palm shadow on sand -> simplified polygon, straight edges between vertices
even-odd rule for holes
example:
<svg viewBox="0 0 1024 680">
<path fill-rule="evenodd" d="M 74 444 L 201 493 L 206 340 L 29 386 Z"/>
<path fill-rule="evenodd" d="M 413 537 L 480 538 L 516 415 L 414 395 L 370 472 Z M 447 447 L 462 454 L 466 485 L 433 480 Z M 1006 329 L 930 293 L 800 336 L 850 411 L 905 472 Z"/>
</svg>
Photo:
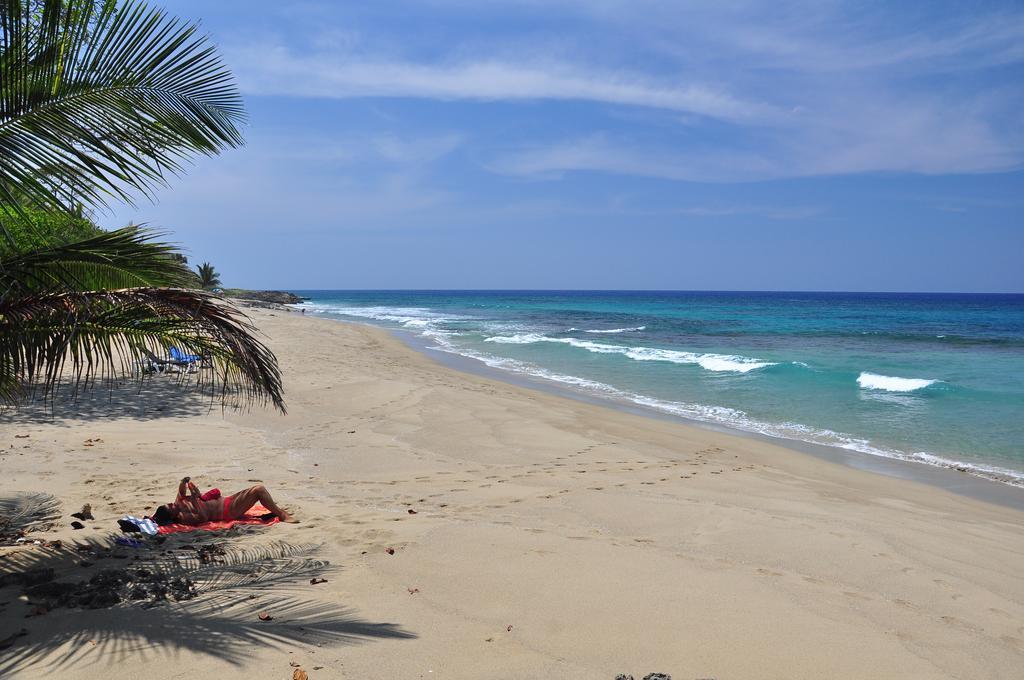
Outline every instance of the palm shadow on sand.
<svg viewBox="0 0 1024 680">
<path fill-rule="evenodd" d="M 54 393 L 45 397 L 41 394 L 31 395 L 16 407 L 0 410 L 0 425 L 23 425 L 32 424 L 67 425 L 76 422 L 118 420 L 151 421 L 160 419 L 210 415 L 223 411 L 245 410 L 248 406 L 243 393 L 223 386 L 211 387 L 208 382 L 197 383 L 201 376 L 185 373 L 147 375 L 140 379 L 99 380 L 88 385 L 77 385 L 70 379 L 61 380 Z"/>
<path fill-rule="evenodd" d="M 318 599 L 309 580 L 334 571 L 329 563 L 315 558 L 317 547 L 278 543 L 271 545 L 232 545 L 214 538 L 172 538 L 163 545 L 147 552 L 153 559 L 135 560 L 136 549 L 112 546 L 110 540 L 93 540 L 53 549 L 26 549 L 8 553 L 0 562 L 0 573 L 20 573 L 52 568 L 60 581 L 86 580 L 100 568 L 145 568 L 191 579 L 198 594 L 196 599 L 152 605 L 127 602 L 104 609 L 57 609 L 37 617 L 21 619 L 29 609 L 16 600 L 16 588 L 0 588 L 0 600 L 7 601 L 0 610 L 0 639 L 26 628 L 27 634 L 10 640 L 10 648 L 0 650 L 0 678 L 31 667 L 48 674 L 95 663 L 114 664 L 129 660 L 172 659 L 181 651 L 208 655 L 238 666 L 245 662 L 252 647 L 294 651 L 311 646 L 351 645 L 379 638 L 408 639 L 417 637 L 393 623 L 376 623 L 358 617 L 354 610 Z M 206 564 L 195 549 L 216 542 L 225 552 Z M 101 558 L 87 569 L 81 566 L 83 556 Z M 260 621 L 259 612 L 269 612 L 273 620 Z"/>
</svg>

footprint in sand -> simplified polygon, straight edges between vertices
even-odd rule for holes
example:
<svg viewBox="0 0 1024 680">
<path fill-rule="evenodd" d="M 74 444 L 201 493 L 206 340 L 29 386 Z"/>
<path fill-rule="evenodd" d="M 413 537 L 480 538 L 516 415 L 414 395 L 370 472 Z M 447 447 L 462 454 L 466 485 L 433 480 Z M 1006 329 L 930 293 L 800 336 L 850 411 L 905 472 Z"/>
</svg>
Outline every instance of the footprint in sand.
<svg viewBox="0 0 1024 680">
<path fill-rule="evenodd" d="M 1024 651 L 1024 640 L 1011 636 L 1001 636 L 999 639 L 1003 642 L 1015 648 L 1019 651 Z"/>
<path fill-rule="evenodd" d="M 872 600 L 872 598 L 861 593 L 853 591 L 843 591 L 844 595 L 853 599 L 868 601 Z"/>
<path fill-rule="evenodd" d="M 940 616 L 940 620 L 944 623 L 951 626 L 971 631 L 976 630 L 975 627 L 959 618 L 952 616 Z"/>
</svg>

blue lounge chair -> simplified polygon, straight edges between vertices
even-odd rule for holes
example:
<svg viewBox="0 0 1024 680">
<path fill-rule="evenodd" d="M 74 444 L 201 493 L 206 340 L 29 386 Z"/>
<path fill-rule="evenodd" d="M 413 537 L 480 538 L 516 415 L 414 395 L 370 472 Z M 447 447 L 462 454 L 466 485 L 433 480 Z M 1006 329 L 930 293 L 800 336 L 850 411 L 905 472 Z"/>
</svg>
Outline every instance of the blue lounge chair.
<svg viewBox="0 0 1024 680">
<path fill-rule="evenodd" d="M 185 354 L 173 346 L 169 348 L 169 353 L 172 360 L 183 362 L 190 364 L 196 364 L 202 362 L 202 357 L 194 354 Z"/>
<path fill-rule="evenodd" d="M 192 363 L 172 358 L 168 359 L 160 358 L 146 348 L 140 348 L 141 353 L 146 357 L 139 363 L 139 368 L 145 372 L 152 372 L 163 373 L 173 369 L 188 369 L 194 366 Z"/>
</svg>

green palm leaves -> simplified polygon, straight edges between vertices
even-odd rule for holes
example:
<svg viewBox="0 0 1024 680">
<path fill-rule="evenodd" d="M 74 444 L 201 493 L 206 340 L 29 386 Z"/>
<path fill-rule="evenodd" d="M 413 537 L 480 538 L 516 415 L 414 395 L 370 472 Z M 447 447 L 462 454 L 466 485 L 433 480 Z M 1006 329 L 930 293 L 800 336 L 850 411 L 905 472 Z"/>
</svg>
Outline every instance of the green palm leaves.
<svg viewBox="0 0 1024 680">
<path fill-rule="evenodd" d="M 190 25 L 139 3 L 116 4 L 66 0 L 43 2 L 41 13 L 33 13 L 38 4 L 21 0 L 0 0 L 0 201 L 10 204 L 30 203 L 41 207 L 66 208 L 76 200 L 91 206 L 106 206 L 109 199 L 132 202 L 133 192 L 148 195 L 182 169 L 184 161 L 197 154 L 212 154 L 243 143 L 237 126 L 244 118 L 243 104 L 231 76 L 212 45 Z"/>
<path fill-rule="evenodd" d="M 204 289 L 210 289 L 221 285 L 220 275 L 210 263 L 205 262 L 197 267 L 196 272 L 198 276 L 200 285 Z"/>
<path fill-rule="evenodd" d="M 189 377 L 225 402 L 270 403 L 284 412 L 280 374 L 276 360 L 245 316 L 216 297 L 192 288 L 197 280 L 173 246 L 157 241 L 156 234 L 134 226 L 108 233 L 81 227 L 82 207 L 103 208 L 110 200 L 131 201 L 134 194 L 149 196 L 197 154 L 212 155 L 242 142 L 238 127 L 244 115 L 241 99 L 215 48 L 190 25 L 135 1 L 119 6 L 111 0 L 0 0 L 0 402 L 12 403 L 40 391 L 51 397 L 66 377 L 76 391 L 102 379 L 119 380 L 135 371 L 151 354 L 163 354 L 171 347 L 202 357 L 208 367 Z"/>
</svg>

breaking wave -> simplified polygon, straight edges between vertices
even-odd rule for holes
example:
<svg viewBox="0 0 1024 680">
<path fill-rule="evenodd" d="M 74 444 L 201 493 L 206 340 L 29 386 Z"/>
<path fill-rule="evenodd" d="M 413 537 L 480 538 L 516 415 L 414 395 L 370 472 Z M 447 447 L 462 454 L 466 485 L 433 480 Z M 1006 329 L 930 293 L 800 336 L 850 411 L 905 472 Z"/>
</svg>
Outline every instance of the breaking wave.
<svg viewBox="0 0 1024 680">
<path fill-rule="evenodd" d="M 601 329 L 585 330 L 586 333 L 601 334 L 615 334 L 631 332 L 639 332 L 645 330 L 647 326 L 640 326 L 636 327 L 623 328 L 609 329 Z"/>
<path fill-rule="evenodd" d="M 881 390 L 892 392 L 910 392 L 922 389 L 942 381 L 931 379 L 905 378 L 881 375 L 868 372 L 862 372 L 857 379 L 857 383 L 862 389 Z"/>
<path fill-rule="evenodd" d="M 536 333 L 525 333 L 508 336 L 491 336 L 484 341 L 501 344 L 531 344 L 543 342 L 563 344 L 599 354 L 619 354 L 637 361 L 661 361 L 679 364 L 695 364 L 706 370 L 718 372 L 729 372 L 744 373 L 774 365 L 774 362 L 767 362 L 743 356 L 708 353 L 700 353 L 645 347 L 635 347 L 600 343 L 572 338 L 555 338 Z"/>
</svg>

